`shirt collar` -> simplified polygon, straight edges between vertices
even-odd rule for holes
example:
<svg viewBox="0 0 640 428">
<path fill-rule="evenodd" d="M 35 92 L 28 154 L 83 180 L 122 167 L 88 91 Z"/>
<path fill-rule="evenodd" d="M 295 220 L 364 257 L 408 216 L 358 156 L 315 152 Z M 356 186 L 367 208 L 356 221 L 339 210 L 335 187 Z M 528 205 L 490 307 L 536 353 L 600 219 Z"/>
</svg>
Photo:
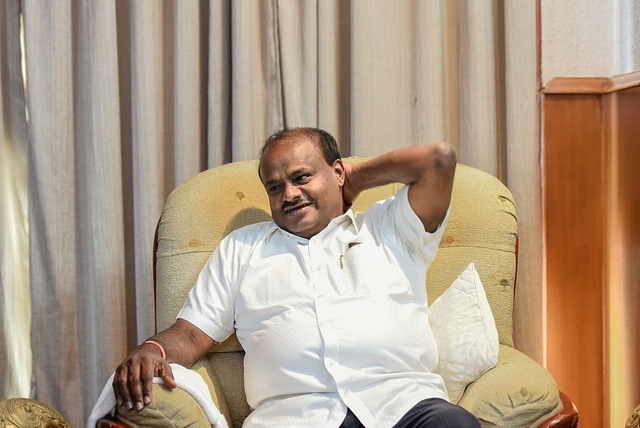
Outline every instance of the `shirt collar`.
<svg viewBox="0 0 640 428">
<path fill-rule="evenodd" d="M 325 229 L 318 234 L 327 234 L 338 226 L 344 224 L 346 221 L 351 223 L 345 227 L 352 227 L 355 233 L 359 232 L 354 211 L 352 206 L 350 206 L 345 213 L 333 219 Z M 272 220 L 266 236 L 266 241 L 270 240 L 274 233 L 279 233 L 288 236 L 301 243 L 307 243 L 309 239 L 292 234 L 282 229 Z"/>
</svg>

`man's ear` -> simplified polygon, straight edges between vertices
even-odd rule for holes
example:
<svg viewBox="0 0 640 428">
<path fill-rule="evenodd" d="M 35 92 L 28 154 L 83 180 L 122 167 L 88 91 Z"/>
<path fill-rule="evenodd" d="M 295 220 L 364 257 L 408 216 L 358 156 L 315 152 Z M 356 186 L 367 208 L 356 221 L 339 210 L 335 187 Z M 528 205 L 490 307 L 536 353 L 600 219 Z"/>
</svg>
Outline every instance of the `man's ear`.
<svg viewBox="0 0 640 428">
<path fill-rule="evenodd" d="M 333 167 L 334 175 L 335 173 L 337 179 L 340 186 L 344 186 L 345 176 L 345 170 L 344 165 L 341 159 L 337 159 L 334 163 Z"/>
</svg>

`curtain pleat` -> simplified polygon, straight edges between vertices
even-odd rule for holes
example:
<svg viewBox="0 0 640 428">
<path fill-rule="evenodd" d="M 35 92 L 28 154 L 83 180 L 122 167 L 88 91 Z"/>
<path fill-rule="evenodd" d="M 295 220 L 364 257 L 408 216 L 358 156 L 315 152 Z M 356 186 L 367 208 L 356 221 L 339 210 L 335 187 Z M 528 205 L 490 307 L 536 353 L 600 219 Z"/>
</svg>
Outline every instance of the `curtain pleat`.
<svg viewBox="0 0 640 428">
<path fill-rule="evenodd" d="M 154 329 L 153 254 L 153 239 L 156 223 L 162 208 L 162 200 L 175 183 L 172 153 L 167 146 L 168 127 L 164 118 L 168 113 L 164 103 L 166 78 L 164 65 L 158 53 L 162 46 L 162 4 L 158 2 L 132 2 L 118 4 L 117 16 L 120 39 L 129 43 L 119 43 L 119 92 L 120 96 L 122 164 L 124 243 L 126 287 L 126 315 L 130 325 L 135 325 L 135 335 L 127 325 L 121 325 L 122 332 L 129 331 L 127 344 L 130 348 Z"/>
<path fill-rule="evenodd" d="M 0 3 L 0 321 L 1 325 L 0 344 L 0 397 L 20 397 L 29 396 L 31 387 L 32 357 L 30 338 L 31 318 L 29 278 L 28 211 L 27 188 L 27 131 L 21 69 L 20 38 L 20 0 L 8 0 Z"/>
<path fill-rule="evenodd" d="M 319 126 L 336 135 L 343 155 L 373 156 L 401 146 L 447 139 L 457 148 L 460 160 L 496 175 L 512 188 L 518 204 L 521 254 L 516 304 L 516 339 L 519 347 L 540 360 L 542 356 L 541 244 L 535 58 L 535 0 L 529 0 L 524 7 L 492 1 L 422 0 L 372 1 L 310 0 L 151 2 L 120 0 L 62 0 L 54 2 L 24 0 L 29 128 L 29 211 L 35 397 L 54 406 L 75 426 L 82 426 L 108 376 L 131 348 L 154 332 L 153 235 L 166 196 L 180 183 L 203 169 L 232 161 L 256 158 L 265 136 L 284 126 Z M 4 113 L 7 95 L 3 73 L 0 87 Z M 7 14 L 0 22 L 14 33 Z M 12 99 L 11 108 L 18 112 L 21 106 Z M 20 2 L 11 0 L 13 15 Z"/>
<path fill-rule="evenodd" d="M 73 59 L 72 11 L 69 2 L 45 3 L 32 10 L 33 3 L 24 1 L 27 72 L 27 102 L 30 116 L 29 139 L 29 210 L 31 269 L 33 369 L 35 396 L 61 410 L 66 417 L 78 406 L 82 407 L 77 326 L 80 322 L 77 301 L 78 248 L 75 175 L 75 124 L 73 84 Z M 38 94 L 38 100 L 33 99 L 33 94 Z"/>
<path fill-rule="evenodd" d="M 280 78 L 282 90 L 282 105 L 283 125 L 289 127 L 310 126 L 318 126 L 318 43 L 320 35 L 318 31 L 317 0 L 312 0 L 301 2 L 294 0 L 279 0 L 277 10 L 277 40 L 278 44 L 277 57 L 281 70 Z"/>
<path fill-rule="evenodd" d="M 458 44 L 459 132 L 459 161 L 472 165 L 498 177 L 498 143 L 496 86 L 503 82 L 496 82 L 494 26 L 495 13 L 493 1 L 473 2 L 459 2 L 458 13 Z"/>
<path fill-rule="evenodd" d="M 519 240 L 518 281 L 514 306 L 514 339 L 516 347 L 541 363 L 545 363 L 544 334 L 543 261 L 541 187 L 538 84 L 537 80 L 536 37 L 535 24 L 523 25 L 523 23 L 534 23 L 536 19 L 536 7 L 534 2 L 513 3 L 504 1 L 505 45 L 505 103 L 506 155 L 504 161 L 507 174 L 506 183 L 512 192 L 517 203 Z"/>
<path fill-rule="evenodd" d="M 265 0 L 260 2 L 232 2 L 231 19 L 231 62 L 232 72 L 231 83 L 232 103 L 231 107 L 232 117 L 231 123 L 232 161 L 255 159 L 262 142 L 271 131 L 284 127 L 281 74 L 278 56 L 278 35 L 277 0 Z"/>
<path fill-rule="evenodd" d="M 25 2 L 25 24 L 28 82 L 27 103 L 30 107 L 29 172 L 33 330 L 35 396 L 52 405 L 77 424 L 96 399 L 95 385 L 104 384 L 104 374 L 126 350 L 126 313 L 120 309 L 126 307 L 122 181 L 122 165 L 115 8 L 113 2 L 96 2 L 38 3 Z"/>
<path fill-rule="evenodd" d="M 206 91 L 207 73 L 208 67 L 206 43 L 208 22 L 206 8 L 207 2 L 186 1 L 182 2 L 170 2 L 171 7 L 165 7 L 165 17 L 166 29 L 173 29 L 173 40 L 166 42 L 173 49 L 169 54 L 172 63 L 167 65 L 172 69 L 172 92 L 166 94 L 165 106 L 173 111 L 173 135 L 173 152 L 175 171 L 175 182 L 179 183 L 201 171 L 207 167 L 206 147 L 207 125 Z M 201 150 L 193 150 L 194 146 Z"/>
<path fill-rule="evenodd" d="M 231 161 L 232 127 L 231 88 L 232 65 L 231 54 L 232 48 L 231 41 L 232 37 L 231 30 L 231 0 L 211 1 L 209 5 L 208 63 L 209 73 L 207 84 L 208 90 L 208 167 L 218 166 Z"/>
</svg>

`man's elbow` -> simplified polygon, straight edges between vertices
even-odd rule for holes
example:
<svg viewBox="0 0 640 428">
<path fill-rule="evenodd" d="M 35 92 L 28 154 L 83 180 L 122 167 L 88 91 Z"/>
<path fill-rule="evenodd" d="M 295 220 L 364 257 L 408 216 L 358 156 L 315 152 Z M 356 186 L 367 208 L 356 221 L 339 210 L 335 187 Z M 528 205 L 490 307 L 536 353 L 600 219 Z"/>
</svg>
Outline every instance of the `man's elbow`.
<svg viewBox="0 0 640 428">
<path fill-rule="evenodd" d="M 440 143 L 436 143 L 432 145 L 432 149 L 431 164 L 439 175 L 446 177 L 450 177 L 452 180 L 457 163 L 457 155 L 455 149 L 449 144 L 445 142 Z"/>
</svg>

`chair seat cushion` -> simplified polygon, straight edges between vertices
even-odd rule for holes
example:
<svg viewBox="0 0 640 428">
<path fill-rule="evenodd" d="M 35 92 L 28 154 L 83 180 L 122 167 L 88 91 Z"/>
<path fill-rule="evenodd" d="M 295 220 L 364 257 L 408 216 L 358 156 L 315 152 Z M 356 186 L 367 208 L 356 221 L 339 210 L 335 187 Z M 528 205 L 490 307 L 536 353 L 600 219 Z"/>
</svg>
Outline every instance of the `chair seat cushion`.
<svg viewBox="0 0 640 428">
<path fill-rule="evenodd" d="M 469 385 L 458 404 L 468 410 L 478 418 L 482 427 L 504 427 L 512 428 L 536 426 L 541 422 L 562 410 L 563 406 L 559 394 L 557 384 L 549 372 L 541 365 L 521 352 L 505 345 L 500 345 L 500 351 L 497 365 L 483 375 L 475 382 Z"/>
</svg>

